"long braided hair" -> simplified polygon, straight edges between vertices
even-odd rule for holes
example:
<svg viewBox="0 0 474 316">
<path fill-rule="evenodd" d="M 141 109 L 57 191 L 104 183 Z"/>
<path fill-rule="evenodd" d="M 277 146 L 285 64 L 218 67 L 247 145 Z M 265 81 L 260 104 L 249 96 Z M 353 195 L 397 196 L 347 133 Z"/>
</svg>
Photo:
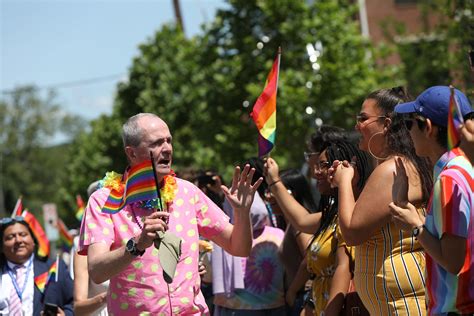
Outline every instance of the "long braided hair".
<svg viewBox="0 0 474 316">
<path fill-rule="evenodd" d="M 355 168 L 359 176 L 357 187 L 361 191 L 365 184 L 373 169 L 373 165 L 372 160 L 368 154 L 359 149 L 352 135 L 342 129 L 335 127 L 324 125 L 312 136 L 309 146 L 312 151 L 321 153 L 326 150 L 326 155 L 329 163 L 331 164 L 336 160 L 342 161 L 344 160 L 351 161 L 355 157 L 356 164 Z M 330 226 L 338 212 L 338 193 L 336 188 L 328 195 L 322 195 L 318 209 L 322 211 L 321 225 L 315 233 L 309 245 Z"/>
</svg>

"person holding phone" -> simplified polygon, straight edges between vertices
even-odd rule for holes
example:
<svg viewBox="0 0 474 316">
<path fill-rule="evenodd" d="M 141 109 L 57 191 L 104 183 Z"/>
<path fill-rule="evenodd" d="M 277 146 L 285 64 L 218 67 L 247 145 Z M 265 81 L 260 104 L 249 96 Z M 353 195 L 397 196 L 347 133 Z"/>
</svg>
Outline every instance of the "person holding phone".
<svg viewBox="0 0 474 316">
<path fill-rule="evenodd" d="M 72 306 L 73 302 L 73 283 L 64 261 L 59 260 L 57 281 L 53 279 L 47 283 L 43 291 L 39 289 L 35 281 L 36 277 L 48 272 L 55 260 L 39 257 L 36 252 L 37 248 L 37 242 L 29 226 L 22 217 L 0 219 L 0 237 L 2 241 L 0 255 L 0 266 L 2 270 L 0 282 L 0 315 L 9 315 L 13 316 L 22 315 L 74 315 Z"/>
</svg>

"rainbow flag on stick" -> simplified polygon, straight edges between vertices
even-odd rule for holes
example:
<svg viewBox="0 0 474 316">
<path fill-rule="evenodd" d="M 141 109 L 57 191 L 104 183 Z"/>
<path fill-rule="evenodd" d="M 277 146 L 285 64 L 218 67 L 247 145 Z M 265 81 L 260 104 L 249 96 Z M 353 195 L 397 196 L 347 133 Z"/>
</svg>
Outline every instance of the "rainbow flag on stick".
<svg viewBox="0 0 474 316">
<path fill-rule="evenodd" d="M 274 146 L 276 129 L 276 105 L 278 85 L 279 72 L 281 52 L 281 48 L 279 48 L 278 53 L 266 81 L 264 90 L 257 100 L 250 115 L 254 121 L 259 131 L 258 142 L 258 156 L 261 157 L 269 153 Z"/>
<path fill-rule="evenodd" d="M 111 189 L 109 196 L 102 209 L 102 212 L 112 214 L 119 212 L 125 205 L 136 202 L 145 200 L 149 200 L 158 198 L 157 189 L 153 169 L 152 162 L 148 160 L 130 168 L 126 176 L 124 189 L 122 190 Z"/>
<path fill-rule="evenodd" d="M 37 286 L 41 293 L 43 293 L 48 283 L 52 280 L 52 279 L 54 275 L 55 281 L 56 282 L 58 282 L 59 266 L 59 256 L 58 254 L 54 263 L 53 263 L 47 271 L 35 277 L 34 280 L 35 285 Z"/>
<path fill-rule="evenodd" d="M 75 216 L 78 221 L 82 221 L 82 219 L 84 212 L 85 209 L 84 202 L 82 199 L 83 198 L 79 195 L 76 195 L 76 199 L 77 209 L 75 215 Z"/>
<path fill-rule="evenodd" d="M 70 252 L 73 245 L 73 237 L 69 232 L 66 225 L 64 223 L 61 219 L 58 219 L 57 224 L 60 240 L 59 242 L 63 251 L 66 252 Z"/>
<path fill-rule="evenodd" d="M 22 212 L 22 216 L 29 226 L 38 242 L 38 255 L 42 257 L 48 257 L 50 252 L 50 244 L 48 239 L 41 225 L 35 217 L 35 216 L 26 210 Z"/>
<path fill-rule="evenodd" d="M 17 216 L 21 216 L 23 208 L 22 203 L 22 196 L 20 196 L 17 201 L 14 209 L 11 215 L 12 218 Z"/>
<path fill-rule="evenodd" d="M 457 101 L 454 87 L 450 84 L 450 90 L 451 92 L 448 113 L 447 136 L 447 142 L 448 152 L 454 148 L 459 145 L 460 139 L 460 134 L 459 129 L 460 125 L 464 123 L 461 110 Z"/>
</svg>

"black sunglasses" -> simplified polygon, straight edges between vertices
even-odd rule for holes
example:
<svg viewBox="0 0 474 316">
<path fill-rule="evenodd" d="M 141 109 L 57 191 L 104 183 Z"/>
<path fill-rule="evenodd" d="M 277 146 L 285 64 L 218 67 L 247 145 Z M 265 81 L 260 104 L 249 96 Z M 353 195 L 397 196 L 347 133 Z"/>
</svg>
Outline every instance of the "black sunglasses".
<svg viewBox="0 0 474 316">
<path fill-rule="evenodd" d="M 20 216 L 17 216 L 13 217 L 9 217 L 1 218 L 0 220 L 0 224 L 1 226 L 9 224 L 13 222 L 25 222 L 25 221 L 24 217 Z"/>
<path fill-rule="evenodd" d="M 405 125 L 410 132 L 413 126 L 413 122 L 416 121 L 419 128 L 420 129 L 422 129 L 426 121 L 427 120 L 421 117 L 416 117 L 409 119 L 405 119 L 404 121 Z"/>
</svg>

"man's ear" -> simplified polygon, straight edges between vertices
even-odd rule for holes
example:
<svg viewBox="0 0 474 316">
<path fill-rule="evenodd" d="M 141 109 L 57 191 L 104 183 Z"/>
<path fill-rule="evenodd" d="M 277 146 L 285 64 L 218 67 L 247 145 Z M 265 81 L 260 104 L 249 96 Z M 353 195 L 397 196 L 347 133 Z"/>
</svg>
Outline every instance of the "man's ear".
<svg viewBox="0 0 474 316">
<path fill-rule="evenodd" d="M 129 161 L 133 161 L 136 156 L 135 150 L 130 146 L 126 146 L 125 148 L 125 152 L 127 157 Z"/>
</svg>

